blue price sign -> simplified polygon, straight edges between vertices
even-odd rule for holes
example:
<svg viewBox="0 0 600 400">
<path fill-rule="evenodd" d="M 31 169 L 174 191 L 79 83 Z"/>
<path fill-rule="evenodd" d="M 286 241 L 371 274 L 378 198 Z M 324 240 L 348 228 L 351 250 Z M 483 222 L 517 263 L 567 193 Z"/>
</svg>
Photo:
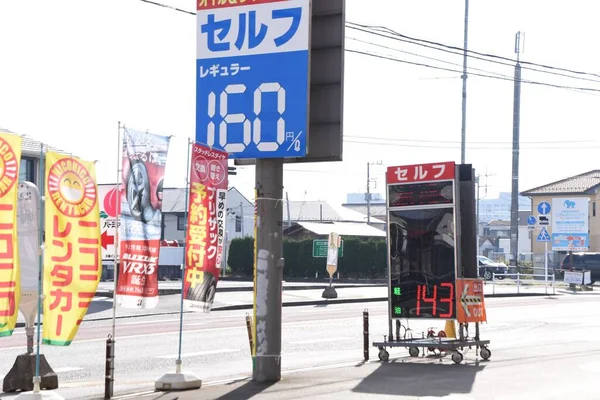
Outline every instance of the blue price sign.
<svg viewBox="0 0 600 400">
<path fill-rule="evenodd" d="M 199 0 L 197 18 L 197 80 L 196 141 L 229 152 L 231 158 L 274 158 L 301 157 L 306 156 L 309 79 L 308 71 L 309 65 L 310 0 L 257 0 L 242 2 Z"/>
</svg>

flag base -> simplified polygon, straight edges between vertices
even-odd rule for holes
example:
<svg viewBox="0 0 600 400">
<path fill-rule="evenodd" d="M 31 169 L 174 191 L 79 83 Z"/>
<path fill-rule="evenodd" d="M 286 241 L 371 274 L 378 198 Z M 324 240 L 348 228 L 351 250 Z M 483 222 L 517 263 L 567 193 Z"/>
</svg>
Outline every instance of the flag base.
<svg viewBox="0 0 600 400">
<path fill-rule="evenodd" d="M 62 396 L 52 391 L 41 391 L 39 392 L 25 392 L 16 397 L 17 400 L 66 400 Z"/>
<path fill-rule="evenodd" d="M 33 381 L 35 373 L 36 358 L 36 354 L 22 354 L 17 356 L 12 368 L 3 379 L 3 391 L 8 393 L 18 391 L 26 392 L 34 390 L 34 386 Z M 48 363 L 44 355 L 40 353 L 40 389 L 58 389 L 58 379 L 57 375 L 52 369 Z"/>
<path fill-rule="evenodd" d="M 175 390 L 185 390 L 200 389 L 202 385 L 202 381 L 194 375 L 189 373 L 180 373 L 168 373 L 164 375 L 155 382 L 155 386 L 156 390 L 162 391 Z"/>
<path fill-rule="evenodd" d="M 338 297 L 338 296 L 337 292 L 333 286 L 330 286 L 326 287 L 322 294 L 322 298 L 329 299 L 334 299 Z"/>
</svg>

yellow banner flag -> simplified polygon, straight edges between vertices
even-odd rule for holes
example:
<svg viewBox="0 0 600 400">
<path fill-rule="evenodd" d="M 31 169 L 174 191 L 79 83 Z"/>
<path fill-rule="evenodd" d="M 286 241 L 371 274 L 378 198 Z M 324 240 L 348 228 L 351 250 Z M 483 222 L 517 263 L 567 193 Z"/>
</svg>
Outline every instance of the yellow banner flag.
<svg viewBox="0 0 600 400">
<path fill-rule="evenodd" d="M 0 133 L 0 337 L 12 335 L 18 316 L 18 305 L 20 297 L 20 276 L 18 258 L 17 220 L 17 198 L 20 160 L 21 156 L 21 137 L 14 135 Z"/>
<path fill-rule="evenodd" d="M 101 249 L 98 192 L 95 176 L 95 167 L 93 163 L 82 161 L 73 157 L 48 151 L 46 155 L 45 198 L 45 235 L 44 280 L 43 286 L 45 298 L 44 302 L 43 343 L 51 345 L 68 346 L 76 335 L 79 326 L 95 294 L 101 274 Z"/>
</svg>

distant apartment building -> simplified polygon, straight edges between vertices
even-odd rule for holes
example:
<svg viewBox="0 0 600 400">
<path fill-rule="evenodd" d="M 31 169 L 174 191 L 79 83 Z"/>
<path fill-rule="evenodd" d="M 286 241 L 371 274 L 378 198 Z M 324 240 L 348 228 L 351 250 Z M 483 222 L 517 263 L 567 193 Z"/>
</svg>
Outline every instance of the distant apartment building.
<svg viewBox="0 0 600 400">
<path fill-rule="evenodd" d="M 498 198 L 483 198 L 479 200 L 479 223 L 487 223 L 491 221 L 510 221 L 511 197 L 511 192 L 500 192 Z M 531 199 L 524 196 L 518 196 L 519 211 L 531 210 Z"/>
</svg>

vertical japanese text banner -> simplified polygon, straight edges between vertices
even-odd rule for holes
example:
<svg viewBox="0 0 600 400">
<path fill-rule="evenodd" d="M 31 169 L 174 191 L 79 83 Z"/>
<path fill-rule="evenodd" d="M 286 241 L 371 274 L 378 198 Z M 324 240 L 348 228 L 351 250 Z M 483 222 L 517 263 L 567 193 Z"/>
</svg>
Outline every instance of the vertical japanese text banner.
<svg viewBox="0 0 600 400">
<path fill-rule="evenodd" d="M 44 306 L 43 343 L 51 345 L 68 346 L 74 338 L 94 296 L 100 279 L 101 270 L 100 223 L 95 168 L 94 163 L 83 161 L 73 157 L 48 151 L 46 156 L 45 191 L 45 247 L 43 277 Z"/>
<path fill-rule="evenodd" d="M 170 137 L 125 128 L 123 139 L 123 177 L 122 194 L 116 197 L 121 199 L 119 232 L 120 240 L 120 262 L 117 287 L 117 305 L 127 308 L 148 309 L 158 306 L 158 263 L 160 247 L 162 216 L 163 184 Z"/>
<path fill-rule="evenodd" d="M 0 133 L 0 337 L 12 335 L 18 316 L 18 304 L 20 297 L 20 291 L 17 231 L 17 183 L 19 176 L 19 170 L 21 154 L 21 137 L 15 135 Z"/>
<path fill-rule="evenodd" d="M 200 145 L 193 144 L 190 171 L 190 189 L 186 240 L 184 301 L 185 309 L 209 312 L 213 303 L 222 260 L 225 229 L 226 199 L 228 180 L 227 153 Z"/>
</svg>

